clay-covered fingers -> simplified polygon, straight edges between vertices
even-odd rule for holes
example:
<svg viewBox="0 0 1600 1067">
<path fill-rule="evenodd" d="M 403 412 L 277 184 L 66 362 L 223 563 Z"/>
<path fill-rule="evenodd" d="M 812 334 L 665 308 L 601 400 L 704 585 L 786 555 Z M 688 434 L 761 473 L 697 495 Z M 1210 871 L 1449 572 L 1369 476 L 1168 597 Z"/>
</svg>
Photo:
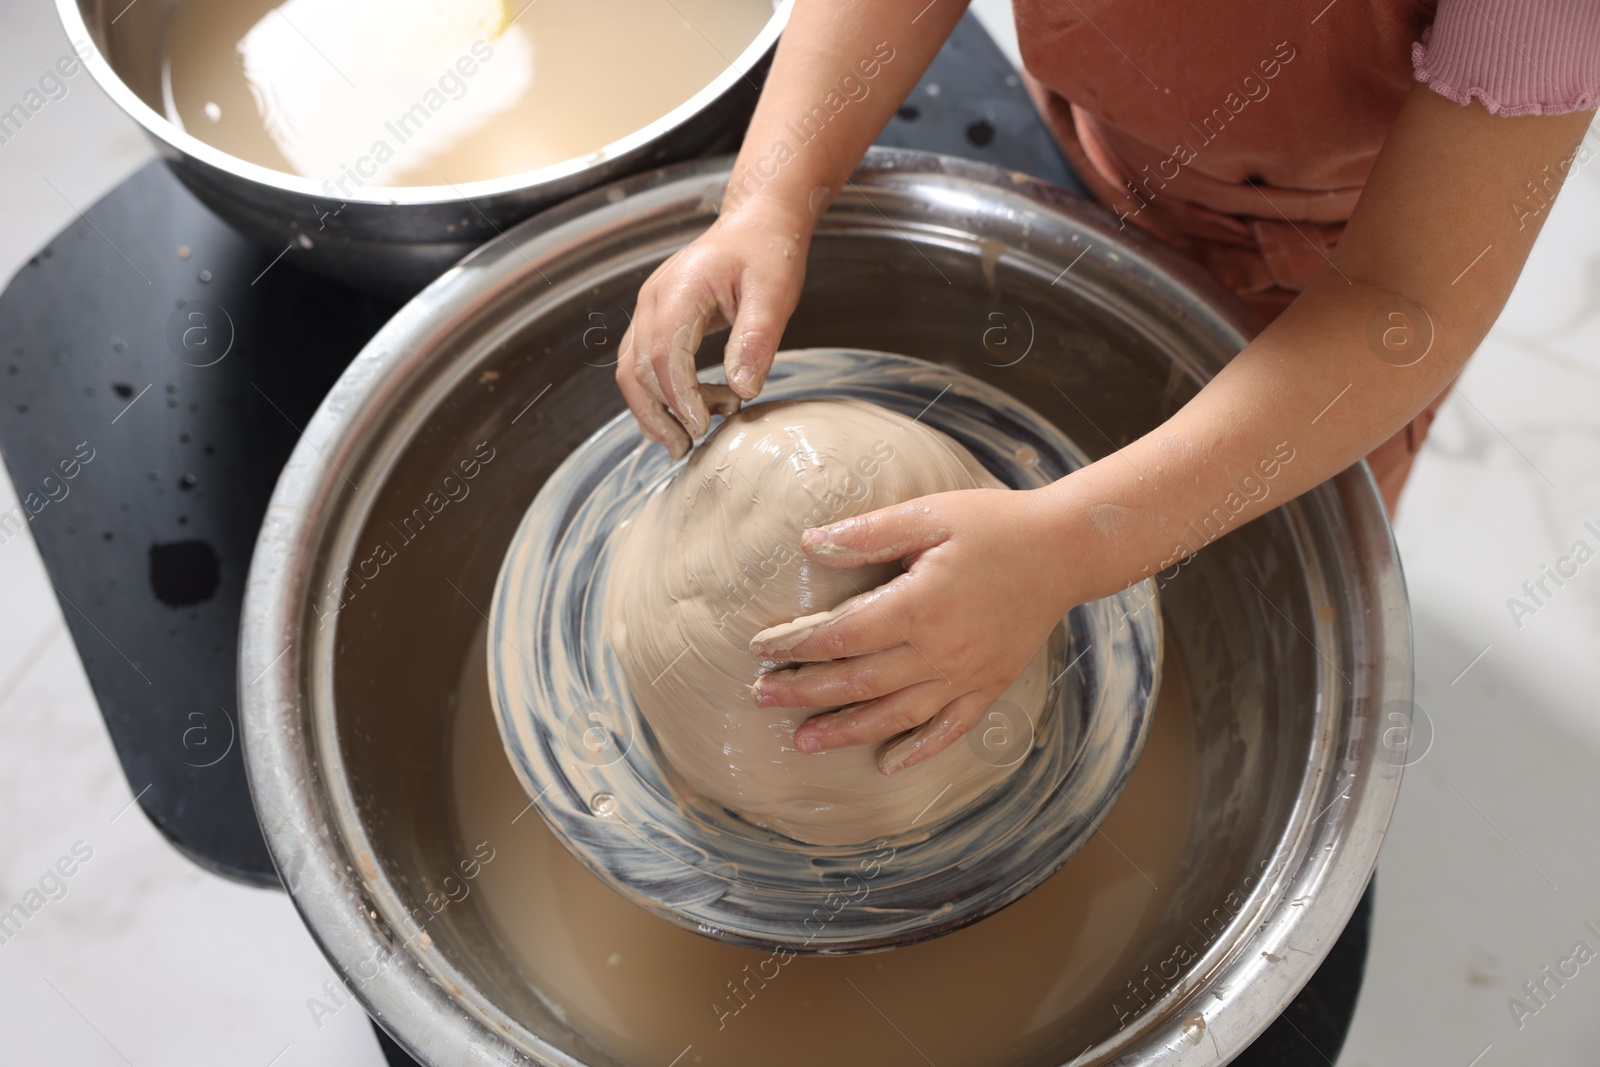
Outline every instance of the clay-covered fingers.
<svg viewBox="0 0 1600 1067">
<path fill-rule="evenodd" d="M 749 646 L 751 653 L 759 659 L 789 662 L 812 662 L 866 655 L 903 643 L 907 640 L 880 602 L 897 592 L 904 575 L 883 586 L 852 598 L 830 611 L 803 617 L 765 629 L 754 635 Z"/>
<path fill-rule="evenodd" d="M 900 645 L 877 653 L 836 661 L 809 664 L 796 669 L 775 671 L 762 675 L 752 687 L 752 700 L 759 707 L 837 708 L 842 705 L 862 703 L 937 677 L 937 673 L 924 657 L 908 646 Z"/>
<path fill-rule="evenodd" d="M 800 285 L 798 275 L 791 273 L 776 281 L 765 281 L 757 272 L 747 269 L 741 276 L 738 306 L 724 354 L 724 367 L 729 386 L 744 400 L 754 399 L 760 392 L 773 362 L 784 328 L 798 301 Z"/>
<path fill-rule="evenodd" d="M 796 219 L 782 211 L 750 210 L 723 215 L 707 232 L 665 260 L 641 286 L 628 335 L 628 345 L 618 363 L 617 378 L 644 433 L 682 455 L 686 450 L 678 431 L 691 442 L 709 432 L 712 413 L 732 413 L 731 399 L 714 395 L 697 380 L 694 357 L 705 335 L 732 327 L 723 355 L 730 396 L 743 400 L 754 399 L 764 384 L 785 326 L 799 299 L 811 218 Z M 664 419 L 676 421 L 679 431 L 666 425 Z"/>
<path fill-rule="evenodd" d="M 725 417 L 730 416 L 738 411 L 742 403 L 741 399 L 730 387 L 709 383 L 701 383 L 699 388 L 703 399 L 711 412 Z"/>
<path fill-rule="evenodd" d="M 865 703 L 845 707 L 812 717 L 795 730 L 795 745 L 801 752 L 816 753 L 852 746 L 876 744 L 915 728 L 932 718 L 950 701 L 950 687 L 941 680 L 933 680 L 904 688 L 888 696 Z"/>
<path fill-rule="evenodd" d="M 905 558 L 935 547 L 949 539 L 950 530 L 940 519 L 938 508 L 923 498 L 886 508 L 818 528 L 806 530 L 802 536 L 802 549 L 813 559 L 829 567 L 852 568 L 882 563 Z"/>
<path fill-rule="evenodd" d="M 992 704 L 994 698 L 977 693 L 970 693 L 949 703 L 922 724 L 884 746 L 878 756 L 878 770 L 887 775 L 891 775 L 937 755 L 970 731 Z"/>
<path fill-rule="evenodd" d="M 664 402 L 643 378 L 637 368 L 633 343 L 633 331 L 631 327 L 622 340 L 615 378 L 619 389 L 645 436 L 664 445 L 675 460 L 687 454 L 692 442 L 684 428 L 669 412 Z"/>
<path fill-rule="evenodd" d="M 676 459 L 686 453 L 693 440 L 709 431 L 711 412 L 731 413 L 731 390 L 709 397 L 695 375 L 695 354 L 705 333 L 728 326 L 728 318 L 715 281 L 716 266 L 690 253 L 693 245 L 667 259 L 642 286 L 621 350 L 615 378 L 644 434 L 666 445 Z"/>
<path fill-rule="evenodd" d="M 657 294 L 647 320 L 648 333 L 641 332 L 636 340 L 637 358 L 648 363 L 650 370 L 643 372 L 655 381 L 659 394 L 670 412 L 695 439 L 710 430 L 710 413 L 696 376 L 695 357 L 705 331 L 718 319 L 725 322 L 717 296 L 699 276 L 668 286 L 666 292 Z"/>
</svg>

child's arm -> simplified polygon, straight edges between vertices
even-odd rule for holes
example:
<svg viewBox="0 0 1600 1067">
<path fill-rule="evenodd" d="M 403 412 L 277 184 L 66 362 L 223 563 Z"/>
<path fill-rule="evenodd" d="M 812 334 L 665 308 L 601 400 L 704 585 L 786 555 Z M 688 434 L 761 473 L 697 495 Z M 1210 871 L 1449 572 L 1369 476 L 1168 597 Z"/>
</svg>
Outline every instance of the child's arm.
<svg viewBox="0 0 1600 1067">
<path fill-rule="evenodd" d="M 1415 85 L 1400 112 L 1331 263 L 1306 292 L 1171 419 L 1140 440 L 1044 489 L 1026 492 L 976 491 L 923 498 L 805 534 L 805 550 L 821 564 L 847 568 L 887 549 L 911 561 L 908 573 L 857 600 L 869 601 L 778 656 L 825 662 L 762 677 L 754 698 L 764 705 L 820 707 L 879 699 L 811 719 L 795 735 L 804 751 L 880 742 L 916 726 L 919 730 L 884 750 L 879 765 L 887 771 L 925 759 L 961 735 L 1019 672 L 1069 607 L 1119 590 L 1203 547 L 1205 521 L 1221 506 L 1230 531 L 1353 464 L 1400 429 L 1451 382 L 1500 314 L 1547 213 L 1527 207 L 1553 198 L 1594 112 L 1506 118 Z M 1271 492 L 1252 501 L 1240 487 L 1248 476 Z"/>
<path fill-rule="evenodd" d="M 693 358 L 705 331 L 733 324 L 724 359 L 729 383 L 741 399 L 758 394 L 786 323 L 797 302 L 814 223 L 933 58 L 966 7 L 966 0 L 798 0 L 779 44 L 766 85 L 736 161 L 720 215 L 708 232 L 661 265 L 644 284 L 617 365 L 616 380 L 644 433 L 681 457 L 710 424 L 707 402 L 696 382 Z"/>
</svg>

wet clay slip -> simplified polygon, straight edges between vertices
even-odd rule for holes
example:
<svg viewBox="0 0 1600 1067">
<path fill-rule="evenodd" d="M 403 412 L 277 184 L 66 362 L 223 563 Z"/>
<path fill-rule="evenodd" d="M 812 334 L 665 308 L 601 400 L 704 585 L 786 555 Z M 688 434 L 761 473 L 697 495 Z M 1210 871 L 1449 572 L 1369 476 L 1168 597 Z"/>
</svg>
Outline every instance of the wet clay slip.
<svg viewBox="0 0 1600 1067">
<path fill-rule="evenodd" d="M 796 644 L 850 598 L 884 584 L 903 571 L 898 561 L 849 570 L 820 566 L 800 550 L 802 531 L 939 491 L 1004 487 L 964 447 L 918 421 L 860 400 L 826 399 L 759 404 L 728 418 L 618 536 L 608 604 L 612 640 L 636 701 L 671 767 L 695 790 L 756 823 L 802 841 L 826 845 L 857 844 L 903 833 L 922 821 L 932 824 L 970 803 L 1015 768 L 960 743 L 892 777 L 878 770 L 876 746 L 856 746 L 810 755 L 795 748 L 794 729 L 818 710 L 756 707 L 748 690 L 762 669 L 779 665 L 751 654 L 752 639 L 761 633 L 770 649 Z M 1047 666 L 1043 649 L 1003 696 L 1009 727 L 1030 736 L 1044 703 Z"/>
</svg>

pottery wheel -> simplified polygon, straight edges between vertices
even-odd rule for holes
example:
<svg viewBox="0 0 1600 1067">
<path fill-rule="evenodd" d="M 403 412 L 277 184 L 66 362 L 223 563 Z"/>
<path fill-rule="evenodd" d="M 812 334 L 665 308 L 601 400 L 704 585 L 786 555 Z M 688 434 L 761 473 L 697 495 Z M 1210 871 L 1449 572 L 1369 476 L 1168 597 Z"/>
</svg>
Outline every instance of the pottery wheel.
<svg viewBox="0 0 1600 1067">
<path fill-rule="evenodd" d="M 488 665 L 498 727 L 531 805 L 587 868 L 633 903 L 704 935 L 751 946 L 817 954 L 864 951 L 938 936 L 993 913 L 1035 888 L 1085 843 L 1119 796 L 1144 744 L 1159 677 L 1161 638 L 1154 588 L 1147 586 L 1072 609 L 1047 643 L 1049 690 L 1036 728 L 1023 738 L 974 729 L 963 740 L 979 758 L 1015 769 L 975 802 L 900 833 L 854 847 L 806 844 L 757 825 L 696 793 L 667 764 L 634 700 L 608 635 L 607 587 L 618 539 L 614 534 L 679 467 L 659 445 L 643 440 L 626 412 L 591 437 L 552 474 L 525 515 L 496 582 Z M 1013 489 L 1042 486 L 1089 462 L 1057 429 L 1007 394 L 960 372 L 903 356 L 840 350 L 782 353 L 769 377 L 762 401 L 852 397 L 919 419 L 964 445 L 985 468 Z"/>
</svg>

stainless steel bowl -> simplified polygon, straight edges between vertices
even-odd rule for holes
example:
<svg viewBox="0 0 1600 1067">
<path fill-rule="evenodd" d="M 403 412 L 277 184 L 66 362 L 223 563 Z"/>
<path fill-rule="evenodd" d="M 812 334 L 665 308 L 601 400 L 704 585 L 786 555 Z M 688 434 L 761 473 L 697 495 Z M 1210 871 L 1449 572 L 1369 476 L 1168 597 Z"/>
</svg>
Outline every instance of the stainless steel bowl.
<svg viewBox="0 0 1600 1067">
<path fill-rule="evenodd" d="M 292 175 L 238 159 L 182 131 L 146 102 L 161 99 L 163 43 L 172 11 L 184 0 L 55 0 L 68 39 L 91 46 L 82 50 L 84 65 L 110 98 L 142 127 L 180 179 L 206 205 L 252 240 L 275 252 L 290 250 L 298 266 L 327 277 L 386 295 L 411 296 L 464 255 L 529 215 L 589 189 L 651 168 L 735 148 L 746 125 L 778 35 L 787 22 L 792 0 L 783 0 L 757 38 L 706 87 L 662 118 L 594 153 L 529 172 L 456 186 L 363 188 L 351 196 L 329 197 L 319 180 Z"/>
<path fill-rule="evenodd" d="M 241 650 L 241 717 L 252 790 L 273 856 L 310 930 L 371 1012 L 418 1057 L 432 1064 L 611 1063 L 543 1005 L 471 897 L 433 917 L 423 938 L 415 915 L 457 855 L 448 746 L 454 682 L 490 597 L 503 552 L 540 484 L 573 448 L 622 408 L 608 369 L 638 286 L 654 266 L 704 228 L 726 178 L 725 166 L 697 164 L 641 177 L 562 205 L 467 258 L 401 311 L 349 367 L 307 429 L 276 488 L 248 579 Z M 1371 476 L 1360 466 L 1206 548 L 1161 590 L 1169 657 L 1190 679 L 1200 746 L 1196 805 L 1172 910 L 1141 946 L 1140 999 L 1075 1033 L 1059 1062 L 1194 1065 L 1227 1062 L 1280 1013 L 1329 951 L 1365 888 L 1398 793 L 1402 763 L 1382 748 L 1382 716 L 1413 691 L 1408 613 L 1393 541 Z M 1124 232 L 1096 208 L 1024 176 L 917 153 L 875 152 L 822 222 L 786 345 L 896 349 L 959 368 L 1019 397 L 1096 455 L 1154 428 L 1246 341 L 1251 322 L 1235 301 L 1184 261 Z M 428 496 L 478 441 L 491 441 L 498 458 L 479 472 L 471 503 L 442 508 L 419 541 L 366 580 L 369 545 Z M 1201 951 L 1174 955 L 1202 927 L 1210 933 Z M 700 356 L 714 362 L 719 337 Z"/>
</svg>

